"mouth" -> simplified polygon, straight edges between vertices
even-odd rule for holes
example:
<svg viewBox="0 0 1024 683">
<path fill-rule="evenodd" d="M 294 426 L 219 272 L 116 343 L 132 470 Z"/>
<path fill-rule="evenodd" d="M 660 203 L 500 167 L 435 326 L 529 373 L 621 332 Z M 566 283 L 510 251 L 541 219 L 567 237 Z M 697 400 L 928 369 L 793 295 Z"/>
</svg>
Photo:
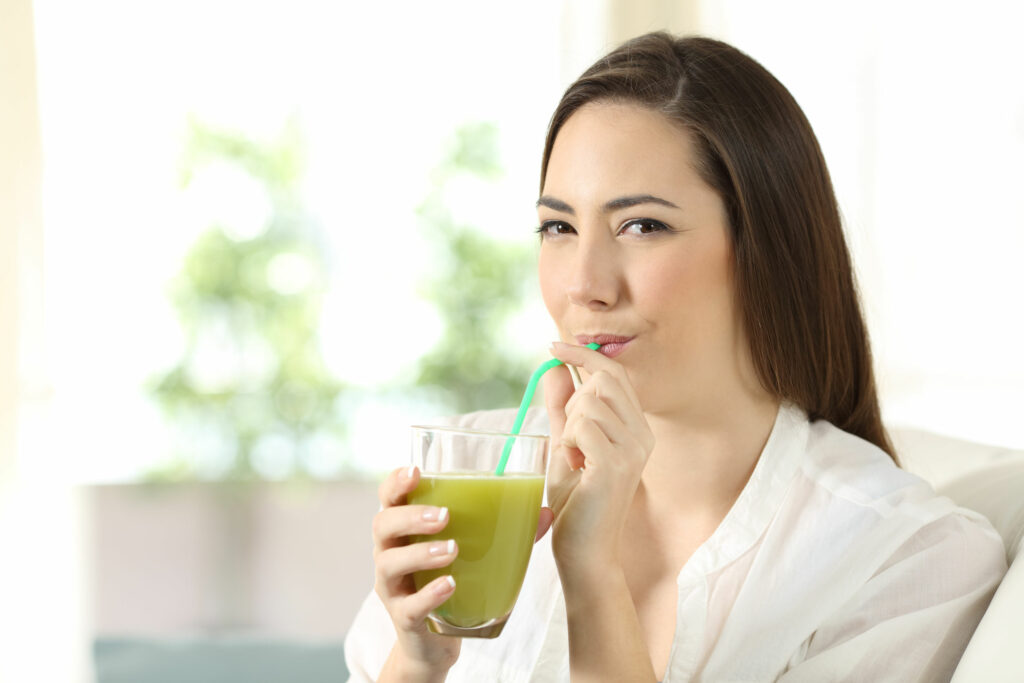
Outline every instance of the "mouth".
<svg viewBox="0 0 1024 683">
<path fill-rule="evenodd" d="M 579 345 L 584 346 L 591 343 L 596 343 L 601 345 L 599 352 L 608 357 L 614 357 L 621 354 L 636 336 L 628 336 L 605 334 L 599 334 L 597 335 L 577 335 L 576 339 Z"/>
</svg>

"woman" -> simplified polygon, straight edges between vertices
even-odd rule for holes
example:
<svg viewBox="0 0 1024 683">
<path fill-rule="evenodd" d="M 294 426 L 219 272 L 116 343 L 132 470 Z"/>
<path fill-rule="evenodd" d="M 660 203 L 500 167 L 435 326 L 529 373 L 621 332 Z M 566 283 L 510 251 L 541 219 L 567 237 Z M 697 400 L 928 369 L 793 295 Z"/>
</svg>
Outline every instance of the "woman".
<svg viewBox="0 0 1024 683">
<path fill-rule="evenodd" d="M 419 474 L 398 469 L 380 487 L 382 507 L 374 522 L 376 594 L 365 603 L 346 645 L 356 680 L 574 681 L 923 681 L 948 680 L 1006 567 L 1003 546 L 986 521 L 935 496 L 925 483 L 899 469 L 880 417 L 869 348 L 831 182 L 812 130 L 790 94 L 762 66 L 723 42 L 655 33 L 634 39 L 595 64 L 567 90 L 551 121 L 541 171 L 539 275 L 544 301 L 562 337 L 551 353 L 582 372 L 578 390 L 565 367 L 547 373 L 544 390 L 552 443 L 548 499 L 537 536 L 553 530 L 536 549 L 521 597 L 503 635 L 495 641 L 461 641 L 428 633 L 423 618 L 458 588 L 442 579 L 415 592 L 409 572 L 451 563 L 444 545 L 404 543 L 409 534 L 438 532 L 448 523 L 442 511 L 403 505 Z"/>
</svg>

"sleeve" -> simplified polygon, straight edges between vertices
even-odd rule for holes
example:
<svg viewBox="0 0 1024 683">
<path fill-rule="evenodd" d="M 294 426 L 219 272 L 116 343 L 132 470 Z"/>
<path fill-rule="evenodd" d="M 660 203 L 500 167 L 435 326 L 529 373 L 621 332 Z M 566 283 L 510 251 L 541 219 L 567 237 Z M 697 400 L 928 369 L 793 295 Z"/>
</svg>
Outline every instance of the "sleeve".
<svg viewBox="0 0 1024 683">
<path fill-rule="evenodd" d="M 779 680 L 785 683 L 832 681 L 899 683 L 949 681 L 971 637 L 1008 566 L 1002 541 L 986 521 L 971 514 L 950 514 L 920 528 L 874 574 L 858 593 L 837 613 L 815 631 Z"/>
<path fill-rule="evenodd" d="M 377 680 L 385 662 L 396 640 L 396 636 L 389 615 L 375 592 L 371 591 L 362 604 L 345 639 L 345 659 L 349 674 L 349 683 L 371 683 Z"/>
</svg>

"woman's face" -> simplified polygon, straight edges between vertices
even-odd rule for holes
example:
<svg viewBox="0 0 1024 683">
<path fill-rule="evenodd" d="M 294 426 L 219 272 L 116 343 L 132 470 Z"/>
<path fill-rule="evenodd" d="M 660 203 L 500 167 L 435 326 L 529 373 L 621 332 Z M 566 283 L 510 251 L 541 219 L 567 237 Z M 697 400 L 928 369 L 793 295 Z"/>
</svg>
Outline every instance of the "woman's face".
<svg viewBox="0 0 1024 683">
<path fill-rule="evenodd" d="M 543 299 L 563 341 L 582 345 L 601 335 L 629 338 L 626 344 L 614 344 L 601 349 L 624 366 L 648 414 L 678 412 L 725 402 L 749 373 L 749 355 L 739 320 L 733 286 L 733 255 L 726 212 L 720 197 L 697 175 L 690 135 L 662 114 L 627 103 L 590 103 L 572 115 L 557 134 L 538 206 L 541 237 L 539 273 Z"/>
</svg>

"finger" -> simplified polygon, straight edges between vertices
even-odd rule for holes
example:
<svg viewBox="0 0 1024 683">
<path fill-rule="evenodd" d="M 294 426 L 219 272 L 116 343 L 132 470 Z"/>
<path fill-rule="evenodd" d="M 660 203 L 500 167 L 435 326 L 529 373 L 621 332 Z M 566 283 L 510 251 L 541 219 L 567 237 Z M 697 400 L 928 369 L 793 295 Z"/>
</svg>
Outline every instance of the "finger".
<svg viewBox="0 0 1024 683">
<path fill-rule="evenodd" d="M 561 451 L 561 462 L 563 462 L 568 472 L 572 472 L 584 467 L 586 463 L 586 455 L 575 445 L 563 444 Z"/>
<path fill-rule="evenodd" d="M 551 456 L 548 477 L 554 481 L 561 481 L 573 471 L 583 465 L 583 455 L 578 450 L 559 447 L 566 419 L 565 406 L 575 391 L 568 369 L 563 365 L 551 369 L 543 376 L 544 397 L 550 425 L 550 440 Z"/>
<path fill-rule="evenodd" d="M 629 438 L 614 436 L 609 432 L 615 442 L 623 444 L 632 442 L 638 444 L 646 455 L 653 451 L 656 440 L 645 415 L 629 398 L 625 390 L 629 385 L 624 386 L 618 377 L 602 369 L 591 375 L 587 383 L 576 392 L 567 405 L 567 413 L 571 414 L 575 409 L 576 403 L 589 397 L 595 397 L 608 405 L 622 423 L 629 434 Z"/>
<path fill-rule="evenodd" d="M 392 617 L 397 627 L 404 630 L 414 630 L 423 628 L 424 621 L 429 613 L 445 602 L 452 594 L 456 587 L 454 579 L 450 576 L 442 576 L 429 583 L 420 590 L 396 601 L 393 608 Z"/>
<path fill-rule="evenodd" d="M 557 483 L 562 481 L 573 472 L 584 466 L 585 458 L 583 453 L 576 448 L 552 441 L 550 445 L 551 453 L 547 477 L 549 482 Z"/>
<path fill-rule="evenodd" d="M 610 443 L 622 446 L 632 446 L 639 443 L 638 439 L 613 410 L 605 400 L 588 393 L 579 399 L 570 415 L 563 434 L 561 443 L 568 447 L 581 448 L 576 437 L 578 426 L 583 421 L 589 421 L 595 423 L 605 435 Z M 585 456 L 590 456 L 586 449 L 582 449 Z"/>
<path fill-rule="evenodd" d="M 405 579 L 414 572 L 424 570 L 435 569 L 449 565 L 458 555 L 458 545 L 454 540 L 446 539 L 419 543 L 392 548 L 378 553 L 376 559 L 376 569 L 379 581 L 382 581 L 388 595 L 393 596 L 404 594 L 403 585 L 407 585 Z"/>
<path fill-rule="evenodd" d="M 548 478 L 547 488 L 548 502 L 553 514 L 554 519 L 557 519 L 566 502 L 575 488 L 580 482 L 583 470 L 577 469 L 570 471 L 566 469 L 566 475 L 560 479 Z"/>
<path fill-rule="evenodd" d="M 642 412 L 638 411 L 627 395 L 620 381 L 610 373 L 602 369 L 590 376 L 586 382 L 574 394 L 566 405 L 566 413 L 569 417 L 577 408 L 580 401 L 586 398 L 595 398 L 607 404 L 620 421 L 632 432 L 638 435 L 644 435 L 650 431 Z"/>
<path fill-rule="evenodd" d="M 613 447 L 608 438 L 598 425 L 591 420 L 585 418 L 580 420 L 575 430 L 574 439 L 584 453 L 589 454 L 587 462 L 589 471 L 590 465 L 615 464 L 621 463 L 610 463 L 608 458 L 601 457 L 610 451 Z"/>
<path fill-rule="evenodd" d="M 541 540 L 551 526 L 553 521 L 554 515 L 552 509 L 549 507 L 542 507 L 538 517 L 538 524 L 535 539 L 535 543 Z"/>
<path fill-rule="evenodd" d="M 643 412 L 641 403 L 623 366 L 614 360 L 605 356 L 597 351 L 581 346 L 575 346 L 561 342 L 553 342 L 550 351 L 552 355 L 567 364 L 586 370 L 589 375 L 593 375 L 600 370 L 604 370 L 617 379 L 622 384 L 624 392 L 638 412 Z"/>
<path fill-rule="evenodd" d="M 402 505 L 382 509 L 373 517 L 373 537 L 375 549 L 383 549 L 403 545 L 406 537 L 416 534 L 436 534 L 446 527 L 449 521 L 448 508 L 422 505 Z"/>
<path fill-rule="evenodd" d="M 385 508 L 405 504 L 407 494 L 417 487 L 419 480 L 419 469 L 413 466 L 395 469 L 387 476 L 378 488 L 378 495 L 381 506 Z"/>
<path fill-rule="evenodd" d="M 545 373 L 542 379 L 545 403 L 550 423 L 551 440 L 557 443 L 559 439 L 566 420 L 565 406 L 572 396 L 575 390 L 569 370 L 564 365 L 555 367 Z"/>
</svg>

